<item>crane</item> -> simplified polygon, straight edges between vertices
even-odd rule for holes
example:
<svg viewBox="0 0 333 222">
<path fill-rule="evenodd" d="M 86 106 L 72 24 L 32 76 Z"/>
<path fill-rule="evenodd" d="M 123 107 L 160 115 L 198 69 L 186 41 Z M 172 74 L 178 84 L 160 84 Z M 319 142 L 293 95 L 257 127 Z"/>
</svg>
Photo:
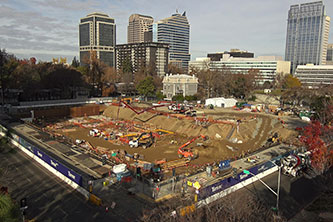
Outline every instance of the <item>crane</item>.
<svg viewBox="0 0 333 222">
<path fill-rule="evenodd" d="M 168 104 L 162 104 L 146 108 L 140 111 L 138 111 L 131 106 L 129 104 L 122 100 L 120 100 L 119 103 L 119 108 L 121 104 L 123 104 L 127 107 L 129 108 L 138 115 L 142 114 L 143 113 L 152 109 L 165 106 L 170 105 Z M 118 107 L 117 119 L 118 119 L 119 113 L 119 109 Z"/>
<path fill-rule="evenodd" d="M 205 142 L 208 138 L 209 137 L 202 135 L 200 135 L 190 140 L 184 144 L 179 147 L 178 150 L 178 154 L 179 158 L 183 158 L 184 157 L 189 159 L 190 160 L 194 159 L 198 156 L 192 152 L 191 149 L 185 149 L 185 147 L 186 147 L 195 141 L 199 138 L 202 138 Z"/>
</svg>

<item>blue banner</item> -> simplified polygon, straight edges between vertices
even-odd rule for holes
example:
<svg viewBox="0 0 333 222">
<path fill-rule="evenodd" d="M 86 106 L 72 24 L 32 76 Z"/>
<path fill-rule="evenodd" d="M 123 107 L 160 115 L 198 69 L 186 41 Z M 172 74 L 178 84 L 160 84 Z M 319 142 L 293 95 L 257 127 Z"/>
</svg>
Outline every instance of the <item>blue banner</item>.
<svg viewBox="0 0 333 222">
<path fill-rule="evenodd" d="M 197 199 L 201 200 L 220 192 L 243 181 L 253 177 L 253 175 L 249 175 L 242 172 L 238 174 L 236 178 L 230 177 L 222 180 L 216 183 L 201 189 Z M 262 164 L 253 167 L 248 170 L 253 174 L 256 175 L 269 169 L 273 167 L 275 165 L 271 162 L 269 161 Z"/>
<path fill-rule="evenodd" d="M 82 177 L 78 174 L 72 170 L 68 168 L 55 159 L 50 157 L 44 152 L 39 149 L 22 138 L 16 135 L 13 135 L 13 139 L 20 143 L 22 146 L 41 159 L 62 174 L 79 185 L 82 186 Z"/>
</svg>

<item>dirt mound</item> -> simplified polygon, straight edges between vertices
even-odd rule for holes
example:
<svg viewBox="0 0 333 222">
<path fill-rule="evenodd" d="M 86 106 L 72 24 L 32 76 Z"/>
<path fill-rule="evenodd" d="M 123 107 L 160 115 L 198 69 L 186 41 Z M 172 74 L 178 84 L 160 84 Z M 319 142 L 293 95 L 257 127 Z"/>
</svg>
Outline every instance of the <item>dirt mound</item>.
<svg viewBox="0 0 333 222">
<path fill-rule="evenodd" d="M 117 118 L 124 120 L 130 120 L 147 123 L 156 126 L 156 128 L 160 128 L 174 132 L 183 135 L 193 137 L 191 136 L 196 136 L 201 134 L 209 137 L 213 139 L 225 139 L 232 126 L 227 124 L 212 124 L 206 128 L 196 125 L 194 120 L 180 119 L 175 118 L 157 114 L 146 112 L 138 115 L 128 108 L 117 107 L 115 106 L 111 106 L 104 111 L 104 115 L 113 118 Z M 218 134 L 218 137 L 215 136 Z"/>
</svg>

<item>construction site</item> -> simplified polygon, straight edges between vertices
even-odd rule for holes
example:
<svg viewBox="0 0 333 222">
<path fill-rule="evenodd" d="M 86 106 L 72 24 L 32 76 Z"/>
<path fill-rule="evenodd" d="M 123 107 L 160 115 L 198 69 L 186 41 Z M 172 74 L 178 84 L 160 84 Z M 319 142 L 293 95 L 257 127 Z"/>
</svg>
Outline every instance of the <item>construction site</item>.
<svg viewBox="0 0 333 222">
<path fill-rule="evenodd" d="M 168 104 L 161 104 L 153 105 L 134 103 L 129 104 L 124 101 L 111 103 L 68 108 L 68 112 L 59 112 L 52 110 L 43 110 L 41 114 L 36 111 L 34 125 L 56 138 L 66 139 L 72 143 L 73 147 L 77 146 L 86 150 L 86 154 L 94 154 L 100 156 L 104 163 L 108 162 L 113 165 L 120 164 L 126 164 L 128 168 L 134 170 L 139 167 L 144 175 L 154 173 L 157 166 L 159 175 L 164 174 L 158 180 L 168 179 L 176 174 L 189 175 L 205 169 L 207 165 L 216 166 L 222 161 L 231 161 L 248 156 L 249 161 L 255 161 L 255 156 L 250 156 L 257 151 L 265 149 L 280 142 L 291 143 L 297 137 L 297 133 L 294 129 L 286 127 L 284 121 L 277 116 L 256 112 L 244 112 L 231 109 L 208 109 L 195 107 L 174 109 Z"/>
</svg>

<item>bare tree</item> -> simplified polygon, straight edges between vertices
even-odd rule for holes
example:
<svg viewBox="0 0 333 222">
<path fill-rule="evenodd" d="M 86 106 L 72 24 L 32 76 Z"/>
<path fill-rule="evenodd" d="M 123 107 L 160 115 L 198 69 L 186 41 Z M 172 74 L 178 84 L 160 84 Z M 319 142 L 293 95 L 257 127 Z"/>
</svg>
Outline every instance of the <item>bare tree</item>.
<svg viewBox="0 0 333 222">
<path fill-rule="evenodd" d="M 268 222 L 273 221 L 278 222 L 287 221 L 281 217 L 277 219 L 272 211 L 262 202 L 254 196 L 245 194 L 240 195 L 236 193 L 233 193 L 217 201 L 197 209 L 195 209 L 194 203 L 190 203 L 185 201 L 181 202 L 179 200 L 167 203 L 154 209 L 144 213 L 143 221 L 173 221 L 177 222 L 192 221 L 222 222 L 241 222 L 245 221 L 250 222 Z M 172 212 L 180 205 L 183 206 L 176 210 L 177 213 L 172 216 Z M 179 214 L 183 211 L 183 215 Z"/>
</svg>

